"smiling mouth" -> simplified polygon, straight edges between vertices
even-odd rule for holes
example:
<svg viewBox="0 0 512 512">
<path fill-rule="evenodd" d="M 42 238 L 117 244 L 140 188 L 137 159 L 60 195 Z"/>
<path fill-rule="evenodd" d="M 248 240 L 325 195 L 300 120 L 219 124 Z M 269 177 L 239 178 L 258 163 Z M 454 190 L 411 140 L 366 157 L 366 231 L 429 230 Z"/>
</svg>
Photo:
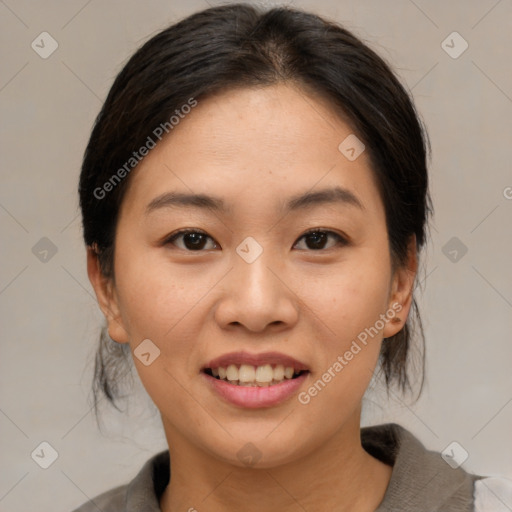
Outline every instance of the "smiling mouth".
<svg viewBox="0 0 512 512">
<path fill-rule="evenodd" d="M 256 366 L 245 364 L 239 365 L 231 364 L 226 367 L 206 368 L 202 371 L 211 377 L 228 382 L 233 385 L 251 387 L 266 387 L 276 385 L 286 381 L 295 379 L 301 375 L 309 372 L 305 370 L 296 369 L 291 366 L 265 364 L 261 366 Z"/>
</svg>

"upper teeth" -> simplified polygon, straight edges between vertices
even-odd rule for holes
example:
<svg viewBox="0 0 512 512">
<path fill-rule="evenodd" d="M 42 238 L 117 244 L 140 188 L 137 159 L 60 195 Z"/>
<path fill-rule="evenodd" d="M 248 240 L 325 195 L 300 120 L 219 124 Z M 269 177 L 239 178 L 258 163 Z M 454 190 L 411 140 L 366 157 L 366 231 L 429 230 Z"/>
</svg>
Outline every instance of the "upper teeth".
<svg viewBox="0 0 512 512">
<path fill-rule="evenodd" d="M 255 367 L 255 366 L 246 364 L 238 365 L 232 364 L 226 367 L 211 368 L 213 376 L 218 377 L 223 380 L 227 380 L 235 384 L 244 385 L 259 385 L 264 386 L 283 381 L 285 379 L 291 379 L 296 372 L 293 367 L 285 367 L 282 365 L 277 365 L 273 367 L 269 364 Z"/>
</svg>

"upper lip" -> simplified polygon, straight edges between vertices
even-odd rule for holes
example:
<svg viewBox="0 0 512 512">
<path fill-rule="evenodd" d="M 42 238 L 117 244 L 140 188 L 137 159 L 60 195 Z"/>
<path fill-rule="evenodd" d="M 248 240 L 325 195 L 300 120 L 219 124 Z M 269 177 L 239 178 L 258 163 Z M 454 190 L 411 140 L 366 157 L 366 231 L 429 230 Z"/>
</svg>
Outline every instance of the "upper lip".
<svg viewBox="0 0 512 512">
<path fill-rule="evenodd" d="M 253 354 L 244 351 L 240 351 L 222 355 L 208 362 L 202 369 L 202 370 L 228 366 L 231 364 L 240 365 L 244 364 L 256 366 L 262 366 L 266 364 L 275 365 L 282 365 L 285 367 L 292 367 L 296 370 L 309 370 L 309 368 L 302 362 L 290 356 L 277 352 L 266 352 L 258 354 Z"/>
</svg>

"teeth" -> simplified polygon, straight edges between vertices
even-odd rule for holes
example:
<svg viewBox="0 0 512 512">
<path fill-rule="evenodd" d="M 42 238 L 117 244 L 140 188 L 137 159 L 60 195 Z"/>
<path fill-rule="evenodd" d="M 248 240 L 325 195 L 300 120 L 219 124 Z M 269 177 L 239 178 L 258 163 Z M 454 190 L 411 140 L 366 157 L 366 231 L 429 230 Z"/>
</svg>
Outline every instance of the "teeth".
<svg viewBox="0 0 512 512">
<path fill-rule="evenodd" d="M 254 381 L 255 379 L 256 374 L 254 366 L 244 364 L 242 365 L 241 365 L 238 371 L 238 380 L 242 383 L 249 383 Z"/>
<path fill-rule="evenodd" d="M 233 364 L 232 364 L 227 367 L 226 372 L 226 376 L 227 380 L 232 381 L 238 381 L 239 377 L 239 372 L 237 367 Z"/>
<path fill-rule="evenodd" d="M 258 366 L 255 372 L 255 378 L 256 382 L 261 383 L 270 383 L 274 378 L 274 372 L 271 365 L 269 364 L 262 366 Z M 274 379 L 277 380 L 279 379 Z"/>
<path fill-rule="evenodd" d="M 274 377 L 272 377 L 276 380 L 283 380 L 285 376 L 285 370 L 283 365 L 277 365 L 274 369 Z"/>
<path fill-rule="evenodd" d="M 263 387 L 280 383 L 284 380 L 293 378 L 295 371 L 293 367 L 285 367 L 282 365 L 277 365 L 273 366 L 269 364 L 256 367 L 252 365 L 245 364 L 239 365 L 232 364 L 227 367 L 220 367 L 211 369 L 212 375 L 222 380 L 226 380 L 233 384 L 244 386 L 254 386 Z"/>
</svg>

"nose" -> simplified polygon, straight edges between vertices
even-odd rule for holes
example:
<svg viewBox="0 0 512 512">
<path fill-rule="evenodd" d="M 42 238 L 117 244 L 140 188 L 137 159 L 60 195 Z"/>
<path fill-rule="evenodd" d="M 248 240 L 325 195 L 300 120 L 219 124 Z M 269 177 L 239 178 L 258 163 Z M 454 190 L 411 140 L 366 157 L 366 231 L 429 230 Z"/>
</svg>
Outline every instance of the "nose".
<svg viewBox="0 0 512 512">
<path fill-rule="evenodd" d="M 216 321 L 223 328 L 228 329 L 232 326 L 241 325 L 251 332 L 259 332 L 270 329 L 275 332 L 291 328 L 298 320 L 298 298 L 293 289 L 293 284 L 284 271 L 284 264 L 276 258 L 272 257 L 270 251 L 264 250 L 259 257 L 250 263 L 237 254 L 234 255 L 233 267 L 224 280 L 225 284 L 215 312 Z"/>
</svg>

